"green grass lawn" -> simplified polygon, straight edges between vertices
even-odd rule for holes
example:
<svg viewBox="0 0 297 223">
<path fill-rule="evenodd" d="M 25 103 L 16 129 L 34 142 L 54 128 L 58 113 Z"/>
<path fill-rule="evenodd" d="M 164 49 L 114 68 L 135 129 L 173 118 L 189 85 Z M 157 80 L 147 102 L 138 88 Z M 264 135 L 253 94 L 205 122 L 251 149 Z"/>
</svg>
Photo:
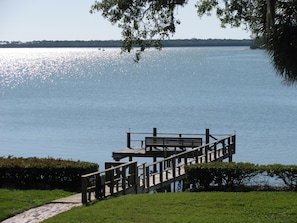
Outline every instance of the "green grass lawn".
<svg viewBox="0 0 297 223">
<path fill-rule="evenodd" d="M 81 206 L 60 214 L 45 221 L 47 223 L 64 223 L 66 218 L 68 223 L 84 223 L 88 222 L 92 223 L 101 222 L 171 222 L 201 222 L 205 223 L 209 222 L 218 223 L 244 223 L 249 222 L 253 223 L 258 222 L 277 223 L 286 222 L 297 222 L 297 193 L 291 192 L 243 192 L 239 193 L 223 192 L 200 192 L 198 193 L 167 193 L 128 195 L 101 201 L 89 206 Z"/>
<path fill-rule="evenodd" d="M 18 190 L 0 189 L 0 221 L 29 209 L 33 207 L 39 206 L 49 202 L 56 199 L 69 196 L 74 193 L 58 190 Z"/>
</svg>

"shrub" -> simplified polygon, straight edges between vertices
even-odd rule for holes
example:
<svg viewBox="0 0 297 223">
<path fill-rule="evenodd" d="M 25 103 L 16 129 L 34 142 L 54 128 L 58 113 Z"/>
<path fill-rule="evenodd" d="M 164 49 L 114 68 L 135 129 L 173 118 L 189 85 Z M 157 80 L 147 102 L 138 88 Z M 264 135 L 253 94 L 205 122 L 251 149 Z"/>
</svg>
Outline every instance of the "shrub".
<svg viewBox="0 0 297 223">
<path fill-rule="evenodd" d="M 274 164 L 272 165 L 268 165 L 267 164 L 266 169 L 268 176 L 273 177 L 275 177 L 281 179 L 284 183 L 286 185 L 292 190 L 297 191 L 297 166 L 295 165 L 288 165 Z"/>
<path fill-rule="evenodd" d="M 11 157 L 0 157 L 0 187 L 10 187 L 24 189 L 63 189 L 73 191 L 79 191 L 81 187 L 81 175 L 88 173 L 97 171 L 99 167 L 97 163 L 93 163 L 78 161 L 57 159 L 51 158 L 39 158 L 33 157 L 27 158 L 19 157 L 21 158 Z"/>
<path fill-rule="evenodd" d="M 186 167 L 187 183 L 193 185 L 195 189 L 203 189 L 208 190 L 216 188 L 220 190 L 229 188 L 230 189 L 234 188 L 234 187 L 242 185 L 246 183 L 253 177 L 254 177 L 260 173 L 257 165 L 249 163 L 236 163 L 214 162 L 209 162 L 211 163 L 197 164 Z"/>
<path fill-rule="evenodd" d="M 192 185 L 194 190 L 233 190 L 241 186 L 245 187 L 252 186 L 259 186 L 272 187 L 275 185 L 261 185 L 264 184 L 258 180 L 268 177 L 275 179 L 281 179 L 288 189 L 297 191 L 297 166 L 293 165 L 283 165 L 279 164 L 267 165 L 260 165 L 249 163 L 237 163 L 215 162 L 210 163 L 198 164 L 186 166 L 186 182 L 188 185 Z"/>
</svg>

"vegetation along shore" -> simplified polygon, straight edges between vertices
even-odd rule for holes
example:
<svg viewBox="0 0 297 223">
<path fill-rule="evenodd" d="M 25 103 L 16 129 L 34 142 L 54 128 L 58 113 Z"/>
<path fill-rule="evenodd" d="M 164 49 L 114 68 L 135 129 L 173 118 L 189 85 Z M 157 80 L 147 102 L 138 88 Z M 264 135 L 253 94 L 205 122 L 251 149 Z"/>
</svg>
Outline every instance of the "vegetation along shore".
<svg viewBox="0 0 297 223">
<path fill-rule="evenodd" d="M 28 42 L 14 41 L 4 41 L 0 42 L 0 48 L 38 48 L 51 47 L 55 48 L 62 47 L 95 47 L 100 48 L 107 47 L 105 48 L 112 47 L 122 47 L 122 40 L 101 40 L 83 41 L 79 40 L 71 41 L 53 41 L 43 40 L 41 41 L 32 41 Z M 194 39 L 185 39 L 167 40 L 163 40 L 162 43 L 163 47 L 196 47 L 217 46 L 253 46 L 255 45 L 253 40 L 249 39 L 238 40 L 234 39 L 198 39 L 192 38 Z"/>
</svg>

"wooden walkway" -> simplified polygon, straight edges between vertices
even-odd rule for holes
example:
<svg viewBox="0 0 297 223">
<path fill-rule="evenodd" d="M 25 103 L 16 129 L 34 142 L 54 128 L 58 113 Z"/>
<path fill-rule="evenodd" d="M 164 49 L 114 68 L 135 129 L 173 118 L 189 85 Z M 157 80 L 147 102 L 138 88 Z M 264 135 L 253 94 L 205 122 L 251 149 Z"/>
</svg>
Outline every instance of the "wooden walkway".
<svg viewBox="0 0 297 223">
<path fill-rule="evenodd" d="M 207 143 L 194 148 L 179 150 L 175 148 L 161 148 L 161 153 L 159 148 L 149 151 L 142 147 L 121 150 L 112 154 L 115 159 L 129 157 L 130 162 L 122 162 L 118 161 L 105 163 L 105 169 L 82 176 L 82 203 L 86 204 L 95 198 L 102 199 L 111 196 L 130 194 L 148 193 L 155 191 L 176 191 L 179 187 L 184 191 L 185 166 L 196 163 L 203 163 L 217 161 L 222 161 L 226 159 L 230 162 L 235 151 L 236 135 L 234 134 L 225 136 L 220 139 L 218 139 L 209 134 L 207 129 L 205 137 Z M 153 157 L 155 161 L 150 164 L 144 163 L 138 164 L 138 161 L 132 161 L 132 157 Z M 155 159 L 163 154 L 162 159 L 158 161 Z M 164 158 L 164 152 L 166 152 L 167 157 Z M 168 150 L 170 152 L 168 157 Z"/>
</svg>

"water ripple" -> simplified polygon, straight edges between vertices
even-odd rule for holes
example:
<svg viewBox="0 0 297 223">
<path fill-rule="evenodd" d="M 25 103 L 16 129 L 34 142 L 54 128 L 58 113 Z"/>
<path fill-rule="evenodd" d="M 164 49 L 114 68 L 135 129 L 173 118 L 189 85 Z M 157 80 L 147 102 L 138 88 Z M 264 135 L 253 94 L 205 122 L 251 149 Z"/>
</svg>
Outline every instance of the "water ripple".
<svg viewBox="0 0 297 223">
<path fill-rule="evenodd" d="M 31 84 L 35 81 L 46 82 L 55 82 L 55 79 L 63 80 L 64 79 L 82 77 L 91 77 L 95 75 L 103 75 L 101 71 L 106 69 L 103 68 L 109 67 L 114 70 L 117 69 L 120 64 L 125 64 L 126 57 L 121 56 L 119 49 L 108 49 L 104 50 L 92 49 L 87 50 L 85 49 L 62 49 L 36 48 L 34 49 L 1 49 L 0 54 L 0 87 L 6 87 L 13 88 L 21 84 Z"/>
</svg>

